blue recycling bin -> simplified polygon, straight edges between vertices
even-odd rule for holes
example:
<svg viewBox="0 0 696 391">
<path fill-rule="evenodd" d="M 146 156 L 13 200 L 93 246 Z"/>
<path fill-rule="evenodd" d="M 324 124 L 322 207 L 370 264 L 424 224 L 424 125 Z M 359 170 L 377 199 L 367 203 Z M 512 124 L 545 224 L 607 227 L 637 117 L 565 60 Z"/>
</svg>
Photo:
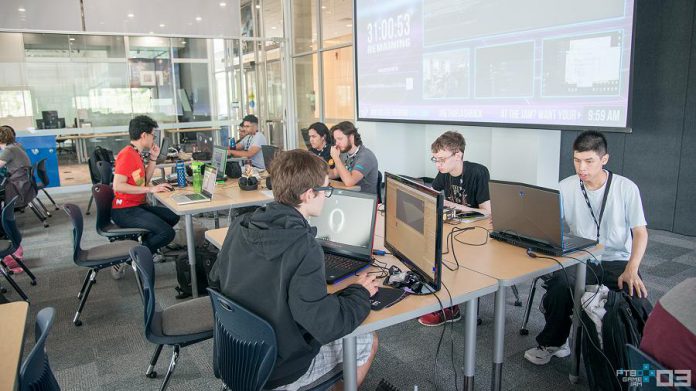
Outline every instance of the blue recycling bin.
<svg viewBox="0 0 696 391">
<path fill-rule="evenodd" d="M 44 158 L 47 158 L 46 163 L 46 167 L 49 180 L 49 187 L 60 187 L 60 180 L 58 168 L 58 162 L 56 148 L 56 135 L 44 135 L 42 136 L 29 136 L 17 137 L 17 142 L 21 144 L 27 153 L 32 164 L 34 164 Z"/>
</svg>

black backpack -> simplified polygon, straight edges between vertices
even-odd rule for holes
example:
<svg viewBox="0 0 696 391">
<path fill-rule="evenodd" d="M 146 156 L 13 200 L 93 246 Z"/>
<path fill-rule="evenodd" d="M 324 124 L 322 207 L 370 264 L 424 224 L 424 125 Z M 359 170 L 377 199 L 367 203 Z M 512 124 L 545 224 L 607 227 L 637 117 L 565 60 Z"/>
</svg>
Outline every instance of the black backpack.
<svg viewBox="0 0 696 391">
<path fill-rule="evenodd" d="M 235 161 L 229 162 L 229 160 L 226 164 L 225 173 L 228 178 L 230 178 L 234 179 L 239 178 L 242 176 L 242 172 L 241 167 L 239 163 Z"/>
<path fill-rule="evenodd" d="M 113 168 L 115 161 L 113 151 L 107 149 L 100 146 L 96 146 L 92 152 L 89 159 L 90 171 L 91 178 L 93 183 L 101 183 L 101 177 L 98 170 L 97 166 L 97 162 L 101 161 L 105 161 L 109 163 Z"/>
<path fill-rule="evenodd" d="M 195 265 L 196 269 L 197 285 L 198 295 L 207 295 L 206 289 L 209 285 L 209 274 L 217 258 L 218 250 L 207 242 L 203 245 L 195 248 L 196 256 L 196 261 Z M 178 293 L 177 298 L 183 298 L 190 297 L 192 292 L 190 266 L 188 262 L 188 254 L 184 253 L 176 258 L 175 263 L 178 286 L 175 288 Z"/>
<path fill-rule="evenodd" d="M 617 376 L 616 371 L 622 369 L 640 369 L 638 368 L 629 368 L 629 362 L 625 347 L 627 343 L 639 347 L 647 317 L 652 310 L 652 305 L 647 299 L 629 295 L 622 291 L 609 291 L 605 307 L 606 313 L 602 320 L 602 337 L 603 345 L 600 352 L 600 344 L 595 325 L 586 312 L 582 310 L 581 319 L 584 326 L 582 334 L 582 353 L 590 390 L 629 390 L 629 384 L 621 381 Z"/>
</svg>

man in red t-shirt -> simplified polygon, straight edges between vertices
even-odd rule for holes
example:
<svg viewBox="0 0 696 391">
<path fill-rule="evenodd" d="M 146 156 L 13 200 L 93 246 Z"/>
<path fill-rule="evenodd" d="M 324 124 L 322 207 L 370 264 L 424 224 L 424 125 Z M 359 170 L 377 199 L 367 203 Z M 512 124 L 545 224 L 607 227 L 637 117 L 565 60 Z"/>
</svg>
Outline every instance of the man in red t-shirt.
<svg viewBox="0 0 696 391">
<path fill-rule="evenodd" d="M 179 217 L 166 207 L 152 206 L 146 203 L 146 193 L 155 193 L 172 190 L 169 184 L 153 186 L 148 185 L 153 173 L 160 150 L 159 146 L 154 143 L 154 129 L 158 127 L 157 122 L 147 116 L 137 116 L 130 121 L 129 128 L 130 144 L 122 149 L 116 157 L 113 182 L 114 198 L 112 204 L 112 220 L 119 226 L 125 228 L 146 228 L 149 232 L 143 239 L 143 245 L 147 246 L 154 255 L 159 248 L 166 246 L 174 239 L 175 233 L 172 227 L 179 221 Z M 146 166 L 141 155 L 144 150 L 149 150 L 149 160 Z"/>
</svg>

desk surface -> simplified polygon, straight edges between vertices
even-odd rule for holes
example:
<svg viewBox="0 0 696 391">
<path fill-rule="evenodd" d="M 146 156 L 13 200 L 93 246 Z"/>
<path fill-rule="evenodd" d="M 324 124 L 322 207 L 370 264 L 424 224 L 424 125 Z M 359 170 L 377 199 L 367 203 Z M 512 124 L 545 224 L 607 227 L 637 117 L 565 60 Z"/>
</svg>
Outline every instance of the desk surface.
<svg viewBox="0 0 696 391">
<path fill-rule="evenodd" d="M 29 307 L 27 302 L 22 301 L 20 302 L 14 302 L 0 305 L 0 390 L 14 390 L 17 382 L 20 360 L 21 360 L 25 326 Z"/>
<path fill-rule="evenodd" d="M 439 309 L 440 305 L 434 295 L 415 296 L 413 295 L 391 307 L 378 311 L 372 311 L 366 320 L 350 335 L 358 335 L 377 330 L 412 319 Z M 495 279 L 465 268 L 454 271 L 443 269 L 442 280 L 452 296 L 452 304 L 458 304 L 497 291 L 498 283 Z M 217 249 L 221 247 L 227 233 L 227 227 L 206 231 L 205 236 Z M 398 265 L 403 271 L 406 267 L 392 255 L 377 257 L 378 262 L 385 262 L 387 266 Z M 332 293 L 345 287 L 356 281 L 354 276 L 334 285 L 329 285 L 328 290 Z M 449 306 L 450 297 L 444 287 L 437 294 L 443 305 Z M 383 241 L 381 237 L 375 236 L 374 249 L 384 249 Z"/>
<path fill-rule="evenodd" d="M 171 199 L 174 195 L 194 192 L 192 186 L 188 186 L 181 190 L 175 186 L 173 191 L 153 194 L 158 201 L 178 215 L 183 215 L 201 213 L 254 205 L 262 205 L 273 200 L 273 196 L 271 191 L 259 186 L 259 190 L 251 191 L 244 191 L 239 188 L 237 180 L 228 179 L 225 183 L 216 185 L 216 189 L 210 202 L 203 202 L 184 205 L 179 205 Z"/>
</svg>

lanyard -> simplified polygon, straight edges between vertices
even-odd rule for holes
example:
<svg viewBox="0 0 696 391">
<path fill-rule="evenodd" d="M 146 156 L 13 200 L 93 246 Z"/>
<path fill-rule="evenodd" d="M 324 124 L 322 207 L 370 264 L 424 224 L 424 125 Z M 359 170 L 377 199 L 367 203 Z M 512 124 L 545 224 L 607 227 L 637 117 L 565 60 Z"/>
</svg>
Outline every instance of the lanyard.
<svg viewBox="0 0 696 391">
<path fill-rule="evenodd" d="M 608 178 L 605 187 L 599 218 L 599 221 L 596 217 L 593 210 L 583 182 L 584 181 L 580 180 L 580 187 L 584 197 L 587 205 L 597 228 L 597 240 L 599 240 L 600 234 L 600 226 L 605 208 L 611 183 L 612 181 L 613 173 L 607 170 L 608 174 Z"/>
<path fill-rule="evenodd" d="M 254 136 L 247 136 L 247 139 L 245 143 L 245 147 L 244 150 L 247 151 L 248 151 L 251 144 Z"/>
</svg>

